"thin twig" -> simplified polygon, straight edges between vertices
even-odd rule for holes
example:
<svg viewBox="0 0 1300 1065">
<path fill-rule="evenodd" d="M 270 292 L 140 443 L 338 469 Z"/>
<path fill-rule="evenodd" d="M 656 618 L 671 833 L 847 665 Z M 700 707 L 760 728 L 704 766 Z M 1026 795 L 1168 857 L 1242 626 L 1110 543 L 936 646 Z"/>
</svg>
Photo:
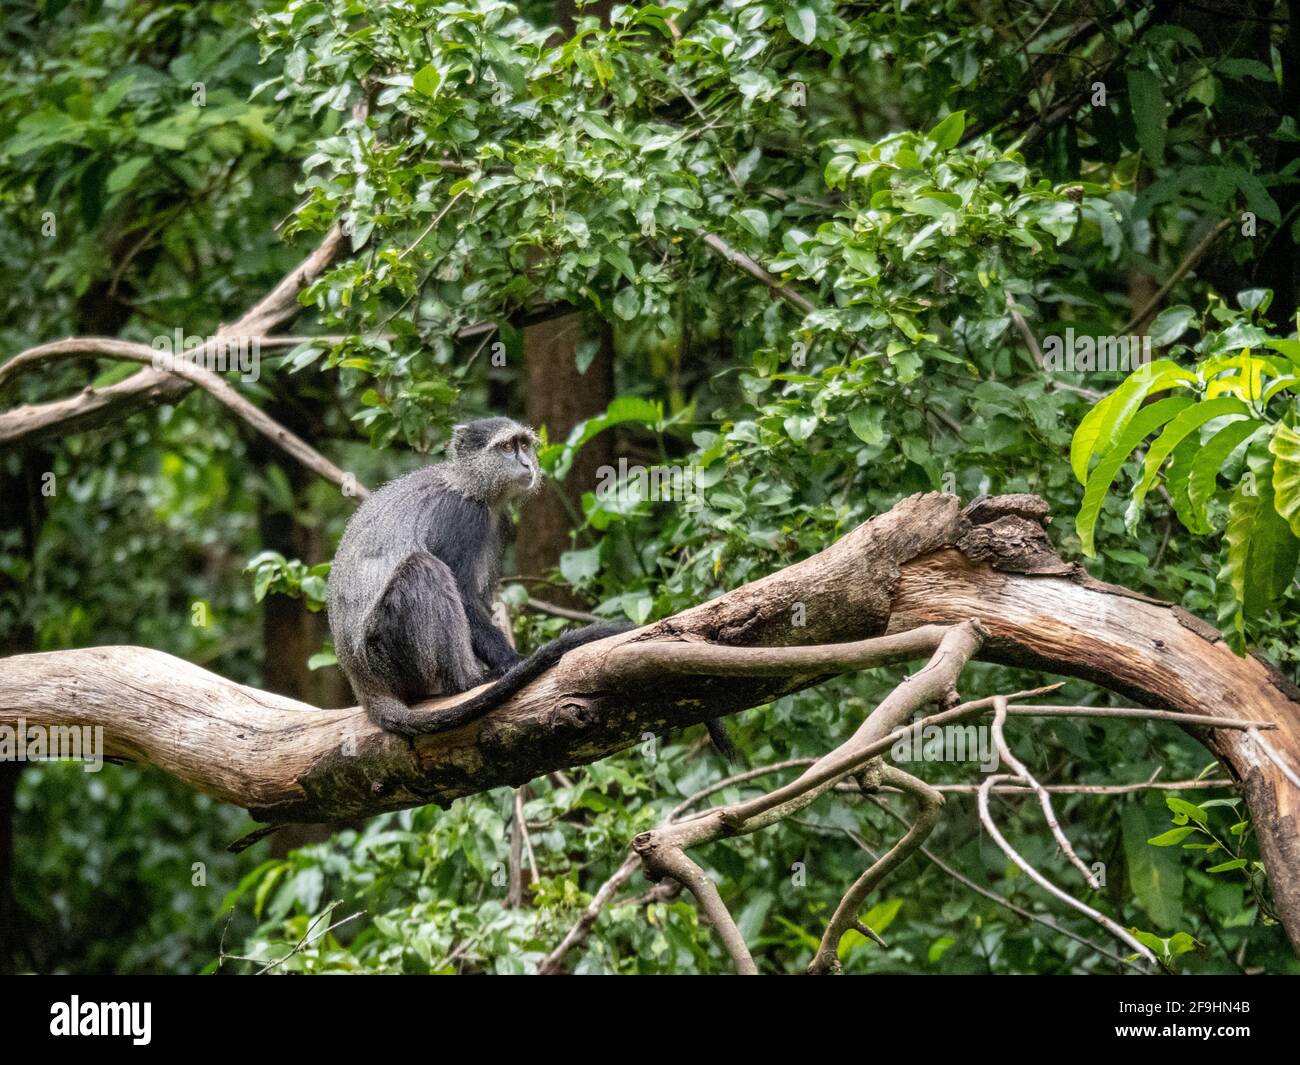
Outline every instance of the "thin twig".
<svg viewBox="0 0 1300 1065">
<path fill-rule="evenodd" d="M 848 741 L 818 760 L 795 781 L 757 798 L 723 807 L 677 823 L 666 824 L 637 836 L 633 843 L 651 880 L 671 876 L 687 887 L 714 926 L 739 973 L 755 974 L 757 970 L 745 942 L 711 879 L 687 855 L 686 850 L 728 836 L 752 833 L 798 812 L 892 744 L 896 727 L 922 706 L 932 702 L 953 703 L 956 678 L 982 645 L 985 630 L 973 619 L 946 628 L 928 664 L 916 674 L 903 680 L 876 708 Z M 810 648 L 819 661 L 827 647 Z M 852 898 L 846 897 L 845 906 L 851 908 Z M 866 880 L 868 890 L 877 879 Z"/>
<path fill-rule="evenodd" d="M 1024 909 L 995 892 L 980 885 L 946 863 L 926 847 L 922 846 L 919 852 L 944 873 L 977 894 L 1023 918 L 1042 925 L 1108 958 L 1122 966 L 1131 964 L 1120 956 L 1059 924 L 1051 917 Z M 906 820 L 883 802 L 873 796 L 868 796 L 869 800 L 900 823 L 906 824 Z M 870 854 L 873 853 L 864 842 L 855 838 L 856 843 Z M 994 788 L 995 793 L 1000 789 Z"/>
<path fill-rule="evenodd" d="M 1279 752 L 1260 735 L 1256 727 L 1247 728 L 1247 734 L 1264 753 L 1295 787 L 1300 788 L 1300 775 L 1286 763 Z"/>
<path fill-rule="evenodd" d="M 211 338 L 197 348 L 175 356 L 162 370 L 205 391 L 305 467 L 360 499 L 366 498 L 370 492 L 352 475 L 344 472 L 299 437 L 242 396 L 220 375 L 199 365 L 200 361 L 230 345 L 237 338 L 227 334 Z M 136 362 L 156 368 L 159 352 L 144 344 L 108 338 L 75 338 L 34 347 L 0 369 L 0 384 L 19 358 L 27 362 L 92 353 L 106 358 Z"/>
<path fill-rule="evenodd" d="M 1004 299 L 1014 326 L 1028 349 L 1032 358 L 1040 372 L 1046 373 L 1047 369 L 1044 357 L 1037 340 L 1023 315 L 1020 311 L 1010 291 L 1004 291 Z M 1048 388 L 1056 390 L 1068 391 L 1088 399 L 1094 402 L 1102 397 L 1102 393 L 1097 391 L 1065 382 L 1053 378 L 1048 381 Z"/>
<path fill-rule="evenodd" d="M 861 927 L 858 916 L 868 894 L 888 875 L 907 860 L 926 840 L 937 823 L 943 806 L 943 797 L 923 781 L 891 765 L 881 765 L 881 782 L 893 785 L 911 796 L 917 804 L 917 816 L 902 838 L 859 877 L 842 898 L 826 928 L 808 971 L 815 975 L 839 971 L 838 946 L 844 933 L 854 927 Z"/>
<path fill-rule="evenodd" d="M 1108 796 L 1122 795 L 1154 790 L 1170 791 L 1235 788 L 1237 783 L 1229 779 L 1213 778 L 1212 779 L 1163 782 L 1150 781 L 1118 785 L 1039 785 L 1050 794 Z M 981 785 L 970 784 L 933 784 L 935 789 L 945 794 L 975 794 Z M 1025 785 L 998 785 L 992 789 L 992 793 L 1002 795 L 1031 794 L 1038 790 Z"/>
<path fill-rule="evenodd" d="M 1275 723 L 1251 719 L 1225 718 L 1209 715 L 1126 707 L 1057 706 L 1043 705 L 1022 705 L 1008 708 L 1008 713 L 1014 716 L 1049 717 L 1053 716 L 1137 719 L 1146 719 L 1172 722 L 1177 724 L 1233 730 L 1247 730 L 1258 729 L 1273 730 L 1278 727 Z"/>
<path fill-rule="evenodd" d="M 40 404 L 23 405 L 0 413 L 0 441 L 11 443 L 61 427 L 65 430 L 87 424 L 100 424 L 116 411 L 133 409 L 143 403 L 185 391 L 176 387 L 181 378 L 150 369 L 102 389 L 88 388 L 73 396 Z M 266 336 L 273 327 L 293 316 L 300 308 L 297 297 L 305 286 L 324 271 L 338 253 L 342 237 L 341 228 L 335 224 L 325 235 L 318 246 L 291 270 L 260 300 L 233 323 L 217 329 L 220 336 Z"/>
<path fill-rule="evenodd" d="M 977 805 L 981 822 L 997 846 L 1032 880 L 1055 898 L 1098 923 L 1115 937 L 1153 964 L 1157 961 L 1151 951 L 1110 918 L 1060 889 L 1023 858 L 1003 837 L 992 820 L 988 801 L 991 788 L 1002 781 L 1015 779 L 1006 774 L 995 774 L 989 776 L 982 784 L 977 794 Z M 1001 727 L 1006 715 L 1004 710 L 997 710 L 997 726 Z"/>
<path fill-rule="evenodd" d="M 1007 716 L 1007 702 L 1000 697 L 995 700 L 995 716 L 992 728 L 993 738 L 1001 759 L 1022 780 L 1036 793 L 1048 827 L 1062 852 L 1081 874 L 1090 887 L 1096 890 L 1102 886 L 1098 878 L 1078 856 L 1061 828 L 1053 808 L 1049 794 L 1021 761 L 1016 758 L 1006 740 L 1003 725 Z"/>
<path fill-rule="evenodd" d="M 453 196 L 434 217 L 412 244 L 399 253 L 398 260 L 402 259 L 422 243 L 425 238 L 442 220 L 459 199 L 464 195 L 464 190 Z"/>
<path fill-rule="evenodd" d="M 1166 281 L 1120 330 L 1118 335 L 1125 336 L 1133 332 L 1140 324 L 1145 322 L 1153 310 L 1160 304 L 1170 291 L 1203 257 L 1220 234 L 1234 221 L 1229 217 L 1221 220 L 1193 247 Z"/>
<path fill-rule="evenodd" d="M 254 975 L 262 975 L 279 966 L 304 949 L 337 928 L 363 915 L 366 911 L 359 911 L 336 922 L 309 939 L 307 936 L 321 917 L 329 914 L 338 903 L 334 903 L 320 915 L 312 921 L 304 935 L 290 952 L 281 958 L 268 964 Z"/>
<path fill-rule="evenodd" d="M 576 621 L 597 622 L 601 620 L 597 615 L 586 611 L 565 607 L 529 596 L 525 601 L 525 607 L 535 612 Z"/>
</svg>

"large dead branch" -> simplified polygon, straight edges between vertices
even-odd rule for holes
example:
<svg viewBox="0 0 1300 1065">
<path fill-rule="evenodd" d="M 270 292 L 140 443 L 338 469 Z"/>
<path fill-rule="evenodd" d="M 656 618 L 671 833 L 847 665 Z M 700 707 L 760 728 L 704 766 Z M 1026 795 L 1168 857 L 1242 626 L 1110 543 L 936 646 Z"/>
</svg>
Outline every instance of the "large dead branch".
<svg viewBox="0 0 1300 1065">
<path fill-rule="evenodd" d="M 350 495 L 364 499 L 370 493 L 354 476 L 346 473 L 292 432 L 245 398 L 218 373 L 204 367 L 203 360 L 223 350 L 227 336 L 216 336 L 171 361 L 173 366 L 165 372 L 205 391 L 238 417 L 311 471 L 342 488 Z M 45 362 L 89 353 L 110 359 L 140 363 L 153 369 L 159 353 L 147 345 L 110 338 L 76 338 L 30 348 L 0 367 L 0 388 L 17 372 Z"/>
<path fill-rule="evenodd" d="M 740 974 L 756 975 L 756 967 L 711 878 L 687 856 L 686 850 L 727 837 L 752 833 L 793 815 L 833 788 L 848 775 L 874 759 L 878 777 L 880 749 L 893 742 L 890 734 L 928 703 L 956 703 L 956 683 L 962 669 L 978 650 L 984 634 L 976 621 L 966 621 L 945 631 L 934 646 L 934 653 L 924 669 L 900 683 L 844 744 L 820 758 L 793 782 L 745 802 L 714 808 L 692 819 L 669 824 L 640 835 L 633 843 L 649 874 L 656 879 L 669 874 L 690 889 L 720 935 Z M 827 929 L 812 966 L 813 972 L 827 972 L 838 966 L 835 959 L 841 935 L 856 923 L 858 911 L 869 890 L 922 844 L 937 821 L 943 799 L 926 784 L 890 767 L 887 783 L 915 788 L 923 812 L 916 824 L 920 827 L 859 878 L 843 899 Z"/>
<path fill-rule="evenodd" d="M 104 647 L 0 659 L 0 724 L 103 726 L 105 754 L 151 762 L 206 793 L 243 806 L 263 821 L 334 821 L 463 796 L 606 756 L 637 742 L 643 733 L 679 728 L 757 705 L 816 683 L 830 673 L 903 656 L 930 657 L 941 630 L 977 618 L 983 635 L 977 657 L 1087 679 L 1155 709 L 1276 725 L 1267 742 L 1284 764 L 1300 769 L 1300 692 L 1266 662 L 1234 655 L 1212 628 L 1177 607 L 1098 582 L 1056 556 L 1044 532 L 1046 504 L 1031 495 L 978 500 L 963 511 L 955 496 L 928 494 L 908 498 L 813 557 L 653 625 L 574 650 L 560 665 L 482 721 L 410 743 L 375 729 L 359 708 L 323 710 L 231 682 L 161 652 L 131 647 Z M 1258 731 L 1188 727 L 1215 753 L 1248 800 L 1282 921 L 1300 945 L 1300 793 L 1257 743 Z M 872 640 L 887 635 L 875 648 L 814 646 Z M 654 684 L 646 683 L 646 662 L 654 662 Z M 452 705 L 465 695 L 427 704 Z"/>
<path fill-rule="evenodd" d="M 192 381 L 150 366 L 123 380 L 101 389 L 89 386 L 73 396 L 50 402 L 21 405 L 0 413 L 0 444 L 9 444 L 53 434 L 63 434 L 107 424 L 141 408 L 159 402 L 174 402 L 194 385 Z M 343 233 L 337 225 L 328 232 L 317 247 L 277 283 L 267 295 L 235 321 L 218 329 L 217 337 L 264 337 L 274 327 L 298 313 L 298 294 L 332 262 L 341 247 Z M 81 338 L 86 350 L 108 338 Z M 19 353 L 12 361 L 24 360 L 27 353 Z M 76 344 L 78 338 L 69 338 L 61 344 Z"/>
</svg>

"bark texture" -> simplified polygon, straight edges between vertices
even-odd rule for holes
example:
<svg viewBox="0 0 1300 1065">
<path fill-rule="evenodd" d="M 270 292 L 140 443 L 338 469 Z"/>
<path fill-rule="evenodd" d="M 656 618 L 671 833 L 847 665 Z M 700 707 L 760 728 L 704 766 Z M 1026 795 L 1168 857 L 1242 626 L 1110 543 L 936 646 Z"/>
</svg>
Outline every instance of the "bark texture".
<svg viewBox="0 0 1300 1065">
<path fill-rule="evenodd" d="M 202 791 L 246 807 L 268 822 L 342 820 L 526 782 L 537 774 L 598 759 L 636 742 L 643 733 L 681 727 L 751 707 L 823 680 L 826 674 L 736 675 L 735 663 L 721 661 L 714 676 L 698 660 L 707 644 L 765 648 L 840 643 L 976 618 L 986 635 L 978 657 L 1087 679 L 1152 707 L 1219 718 L 1250 718 L 1277 723 L 1267 740 L 1293 768 L 1300 771 L 1300 691 L 1263 660 L 1235 656 L 1212 627 L 1175 606 L 1096 581 L 1055 554 L 1044 529 L 1048 508 L 1037 496 L 1008 496 L 977 500 L 964 510 L 953 495 L 925 494 L 906 499 L 816 555 L 656 624 L 577 649 L 550 672 L 486 718 L 457 730 L 407 742 L 376 730 L 358 708 L 326 710 L 239 685 L 155 650 L 111 646 L 0 659 L 0 724 L 102 725 L 106 754 L 152 762 Z M 1300 793 L 1246 733 L 1192 729 L 1244 789 L 1258 833 L 1279 910 L 1293 942 L 1300 946 Z M 662 669 L 651 685 L 636 665 L 651 655 Z M 429 702 L 450 705 L 465 695 Z"/>
</svg>

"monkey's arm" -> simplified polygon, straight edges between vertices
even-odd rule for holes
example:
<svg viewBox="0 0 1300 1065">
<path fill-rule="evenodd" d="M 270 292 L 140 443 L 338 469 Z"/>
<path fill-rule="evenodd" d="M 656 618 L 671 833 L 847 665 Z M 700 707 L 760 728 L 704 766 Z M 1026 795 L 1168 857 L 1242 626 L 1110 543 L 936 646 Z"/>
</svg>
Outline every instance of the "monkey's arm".
<svg viewBox="0 0 1300 1065">
<path fill-rule="evenodd" d="M 477 596 L 462 586 L 461 593 L 465 603 L 465 610 L 470 629 L 471 643 L 475 656 L 488 666 L 492 677 L 501 675 L 524 658 L 510 644 L 504 633 L 495 624 L 489 611 Z"/>
</svg>

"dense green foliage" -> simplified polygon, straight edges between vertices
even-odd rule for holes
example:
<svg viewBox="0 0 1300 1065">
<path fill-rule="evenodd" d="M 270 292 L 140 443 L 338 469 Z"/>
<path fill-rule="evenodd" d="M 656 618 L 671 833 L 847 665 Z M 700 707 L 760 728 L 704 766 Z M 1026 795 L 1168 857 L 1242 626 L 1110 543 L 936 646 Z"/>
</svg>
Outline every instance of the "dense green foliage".
<svg viewBox="0 0 1300 1065">
<path fill-rule="evenodd" d="M 1103 501 L 1116 474 L 1135 449 L 1154 434 L 1133 487 L 1129 526 L 1138 520 L 1144 500 L 1162 473 L 1169 504 L 1185 528 L 1201 536 L 1222 533 L 1222 561 L 1216 577 L 1221 621 L 1238 644 L 1276 628 L 1279 619 L 1266 613 L 1281 604 L 1293 583 L 1300 550 L 1300 438 L 1293 427 L 1296 389 L 1300 382 L 1300 341 L 1275 337 L 1250 319 L 1266 312 L 1272 293 L 1250 289 L 1239 294 L 1241 312 L 1214 302 L 1194 347 L 1177 343 L 1169 354 L 1193 358 L 1195 366 L 1184 368 L 1172 357 L 1141 367 L 1089 412 L 1075 434 L 1070 459 L 1085 489 L 1078 528 L 1085 553 L 1094 554 L 1093 530 Z M 1192 308 L 1178 305 L 1163 312 L 1153 325 L 1165 335 L 1180 335 L 1195 324 Z M 1166 390 L 1177 394 L 1144 407 L 1143 400 Z M 1233 483 L 1231 490 L 1218 486 L 1221 474 Z M 1089 462 L 1095 455 L 1098 465 L 1089 472 Z"/>
<path fill-rule="evenodd" d="M 268 354 L 248 396 L 302 420 L 314 445 L 372 484 L 439 450 L 452 421 L 502 403 L 522 413 L 522 322 L 567 305 L 614 329 L 617 398 L 541 455 L 555 478 L 598 433 L 614 434 L 625 452 L 696 470 L 699 492 L 681 501 L 587 495 L 557 575 L 604 617 L 656 619 L 809 555 L 912 492 L 1036 492 L 1052 504 L 1056 544 L 1101 578 L 1183 603 L 1296 673 L 1295 572 L 1300 533 L 1299 339 L 1287 334 L 1297 299 L 1278 258 L 1296 260 L 1296 115 L 1288 113 L 1281 22 L 1223 22 L 1176 5 L 1050 4 L 747 2 L 612 6 L 558 32 L 550 5 L 499 0 L 300 0 L 177 5 L 110 1 L 20 6 L 2 29 L 0 107 L 0 344 L 6 354 L 68 333 L 207 334 L 248 306 L 335 222 L 344 224 L 350 252 L 304 293 L 302 321 L 347 340 Z M 57 932 L 26 956 L 35 968 L 199 971 L 216 965 L 218 947 L 251 958 L 296 971 L 530 971 L 557 944 L 638 833 L 728 772 L 695 735 L 659 737 L 601 763 L 533 782 L 523 807 L 537 873 L 521 907 L 505 906 L 514 793 L 504 791 L 376 819 L 280 857 L 222 855 L 244 820 L 145 771 L 30 767 L 20 782 L 16 884 L 26 920 Z M 161 648 L 256 684 L 276 651 L 257 636 L 266 606 L 286 594 L 320 607 L 326 567 L 266 541 L 267 515 L 289 517 L 333 545 L 350 506 L 327 486 L 302 484 L 204 396 L 1 457 L 6 478 L 52 469 L 59 487 L 27 534 L 18 518 L 0 528 L 0 642 L 16 650 L 133 642 Z M 1221 791 L 1061 797 L 1057 808 L 1079 854 L 1106 867 L 1101 891 L 1083 889 L 1025 799 L 999 803 L 998 821 L 1029 860 L 1147 938 L 1178 972 L 1293 971 L 1241 801 Z M 800 970 L 846 885 L 899 835 L 904 802 L 822 799 L 798 820 L 702 852 L 764 970 Z M 851 932 L 841 958 L 847 972 L 1110 972 L 1115 963 L 1053 930 L 1007 911 L 918 857 L 873 896 L 863 920 L 889 942 L 884 950 Z M 1211 756 L 1180 731 L 1152 724 L 1064 720 L 1011 726 L 1017 753 L 1049 783 L 1113 784 L 1214 775 Z M 718 972 L 730 966 L 687 898 L 653 898 L 637 874 L 567 963 L 578 972 Z M 882 669 L 841 679 L 741 715 L 732 728 L 750 765 L 816 756 L 847 735 L 901 674 Z M 1160 359 L 1132 373 L 1044 369 L 1012 323 L 1011 303 L 1036 335 L 1114 335 L 1220 219 L 1232 222 L 1166 298 L 1149 330 Z M 1099 930 L 1048 903 L 980 832 L 971 795 L 953 793 L 929 849 L 978 885 L 1100 943 Z M 22 379 L 21 399 L 42 401 L 132 370 L 82 362 Z M 968 696 L 1020 689 L 1050 678 L 980 665 L 962 681 Z M 797 296 L 784 300 L 709 245 L 706 234 L 761 264 Z M 970 783 L 974 764 L 930 762 L 919 771 L 931 781 Z M 559 628 L 522 613 L 516 635 L 530 644 Z M 1072 681 L 1063 698 L 1102 703 L 1106 693 Z"/>
</svg>

